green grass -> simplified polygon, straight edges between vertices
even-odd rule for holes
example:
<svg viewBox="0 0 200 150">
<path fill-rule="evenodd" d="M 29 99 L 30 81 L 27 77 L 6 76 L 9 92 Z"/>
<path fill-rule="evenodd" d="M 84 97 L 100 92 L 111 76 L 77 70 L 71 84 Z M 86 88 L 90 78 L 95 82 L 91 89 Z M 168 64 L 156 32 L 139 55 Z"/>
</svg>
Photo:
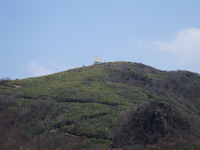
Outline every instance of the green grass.
<svg viewBox="0 0 200 150">
<path fill-rule="evenodd" d="M 154 79 L 159 80 L 157 79 L 162 79 L 167 76 L 164 74 L 152 73 L 148 73 L 147 75 L 150 79 Z"/>
<path fill-rule="evenodd" d="M 136 88 L 119 83 L 114 83 L 107 81 L 101 80 L 101 76 L 105 73 L 102 66 L 89 67 L 79 68 L 71 71 L 67 71 L 47 76 L 12 81 L 11 84 L 15 85 L 19 85 L 23 87 L 14 90 L 18 91 L 22 91 L 23 93 L 17 102 L 17 107 L 27 107 L 27 105 L 32 105 L 37 99 L 50 100 L 60 105 L 62 109 L 60 114 L 56 117 L 50 121 L 50 129 L 59 127 L 58 128 L 65 132 L 80 136 L 84 136 L 89 138 L 104 139 L 109 139 L 111 132 L 112 128 L 116 123 L 119 118 L 121 113 L 131 104 L 139 102 L 141 97 L 147 97 L 147 94 L 138 90 Z M 6 93 L 8 94 L 13 92 L 13 88 L 9 87 L 5 87 L 5 89 L 1 89 L 1 93 Z M 37 126 L 28 128 L 34 134 L 42 132 Z M 15 110 L 20 112 L 21 114 L 20 110 Z M 122 95 L 127 95 L 125 97 Z"/>
</svg>

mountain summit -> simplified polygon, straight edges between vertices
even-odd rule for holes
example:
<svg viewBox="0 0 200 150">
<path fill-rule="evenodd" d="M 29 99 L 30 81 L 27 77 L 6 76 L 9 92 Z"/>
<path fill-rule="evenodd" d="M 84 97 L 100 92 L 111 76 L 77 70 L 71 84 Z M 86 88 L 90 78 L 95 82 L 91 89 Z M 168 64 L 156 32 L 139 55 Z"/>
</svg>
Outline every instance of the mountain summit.
<svg viewBox="0 0 200 150">
<path fill-rule="evenodd" d="M 101 149 L 103 150 L 116 149 L 200 149 L 199 140 L 200 142 L 200 75 L 187 71 L 162 71 L 143 64 L 128 62 L 109 62 L 70 70 L 46 76 L 31 78 L 20 80 L 0 80 L 0 114 L 1 118 L 0 127 L 0 149 L 47 149 L 51 150 L 58 149 Z"/>
</svg>

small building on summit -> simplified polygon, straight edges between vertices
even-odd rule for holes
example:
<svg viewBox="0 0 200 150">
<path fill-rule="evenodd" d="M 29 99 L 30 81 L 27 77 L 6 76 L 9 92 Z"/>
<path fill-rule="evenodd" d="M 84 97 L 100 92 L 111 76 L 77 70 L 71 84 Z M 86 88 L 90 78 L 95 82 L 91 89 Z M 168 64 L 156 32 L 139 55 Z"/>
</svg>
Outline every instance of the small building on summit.
<svg viewBox="0 0 200 150">
<path fill-rule="evenodd" d="M 101 57 L 94 57 L 94 64 L 98 64 L 102 63 L 102 61 Z"/>
</svg>

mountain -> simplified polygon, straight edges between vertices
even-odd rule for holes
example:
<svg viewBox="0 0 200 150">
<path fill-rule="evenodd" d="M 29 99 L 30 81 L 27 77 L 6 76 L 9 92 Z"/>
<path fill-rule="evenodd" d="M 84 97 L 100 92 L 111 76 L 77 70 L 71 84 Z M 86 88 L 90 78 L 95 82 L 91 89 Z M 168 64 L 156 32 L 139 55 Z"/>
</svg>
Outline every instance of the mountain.
<svg viewBox="0 0 200 150">
<path fill-rule="evenodd" d="M 117 149 L 121 150 L 126 149 L 200 149 L 200 75 L 187 71 L 162 71 L 146 65 L 138 63 L 126 62 L 111 62 L 98 64 L 66 71 L 46 76 L 17 80 L 1 79 L 0 84 L 0 149 L 4 150 L 11 149 L 29 149 L 33 150 L 37 149 L 60 150 L 65 149 L 69 150 L 78 149 L 90 150 L 99 149 L 106 150 Z"/>
</svg>

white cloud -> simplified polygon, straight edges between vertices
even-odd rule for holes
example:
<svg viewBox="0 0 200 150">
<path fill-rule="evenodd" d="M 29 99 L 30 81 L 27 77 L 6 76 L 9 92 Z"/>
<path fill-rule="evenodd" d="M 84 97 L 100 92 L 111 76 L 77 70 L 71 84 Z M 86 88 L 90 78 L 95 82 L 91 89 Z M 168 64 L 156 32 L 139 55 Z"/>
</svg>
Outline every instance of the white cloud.
<svg viewBox="0 0 200 150">
<path fill-rule="evenodd" d="M 147 41 L 143 41 L 142 43 L 147 45 L 148 46 L 155 48 L 155 49 L 168 52 L 176 56 L 177 60 L 176 61 L 179 66 L 183 66 L 183 65 L 187 66 L 191 66 L 197 63 L 200 63 L 200 29 L 198 28 L 192 28 L 188 29 L 185 29 L 181 30 L 170 38 L 171 39 L 165 40 Z M 141 45 L 141 40 L 140 43 Z"/>
<path fill-rule="evenodd" d="M 54 72 L 48 69 L 42 65 L 35 61 L 31 61 L 29 65 L 31 67 L 29 68 L 30 74 L 31 72 L 34 76 L 38 76 L 47 75 L 52 73 Z"/>
<path fill-rule="evenodd" d="M 190 29 L 184 29 L 180 31 L 171 38 L 170 40 L 166 41 L 158 41 L 154 43 L 158 48 L 169 51 L 177 53 L 181 53 L 183 52 L 189 54 L 189 55 L 200 54 L 200 29 L 194 28 Z"/>
</svg>

